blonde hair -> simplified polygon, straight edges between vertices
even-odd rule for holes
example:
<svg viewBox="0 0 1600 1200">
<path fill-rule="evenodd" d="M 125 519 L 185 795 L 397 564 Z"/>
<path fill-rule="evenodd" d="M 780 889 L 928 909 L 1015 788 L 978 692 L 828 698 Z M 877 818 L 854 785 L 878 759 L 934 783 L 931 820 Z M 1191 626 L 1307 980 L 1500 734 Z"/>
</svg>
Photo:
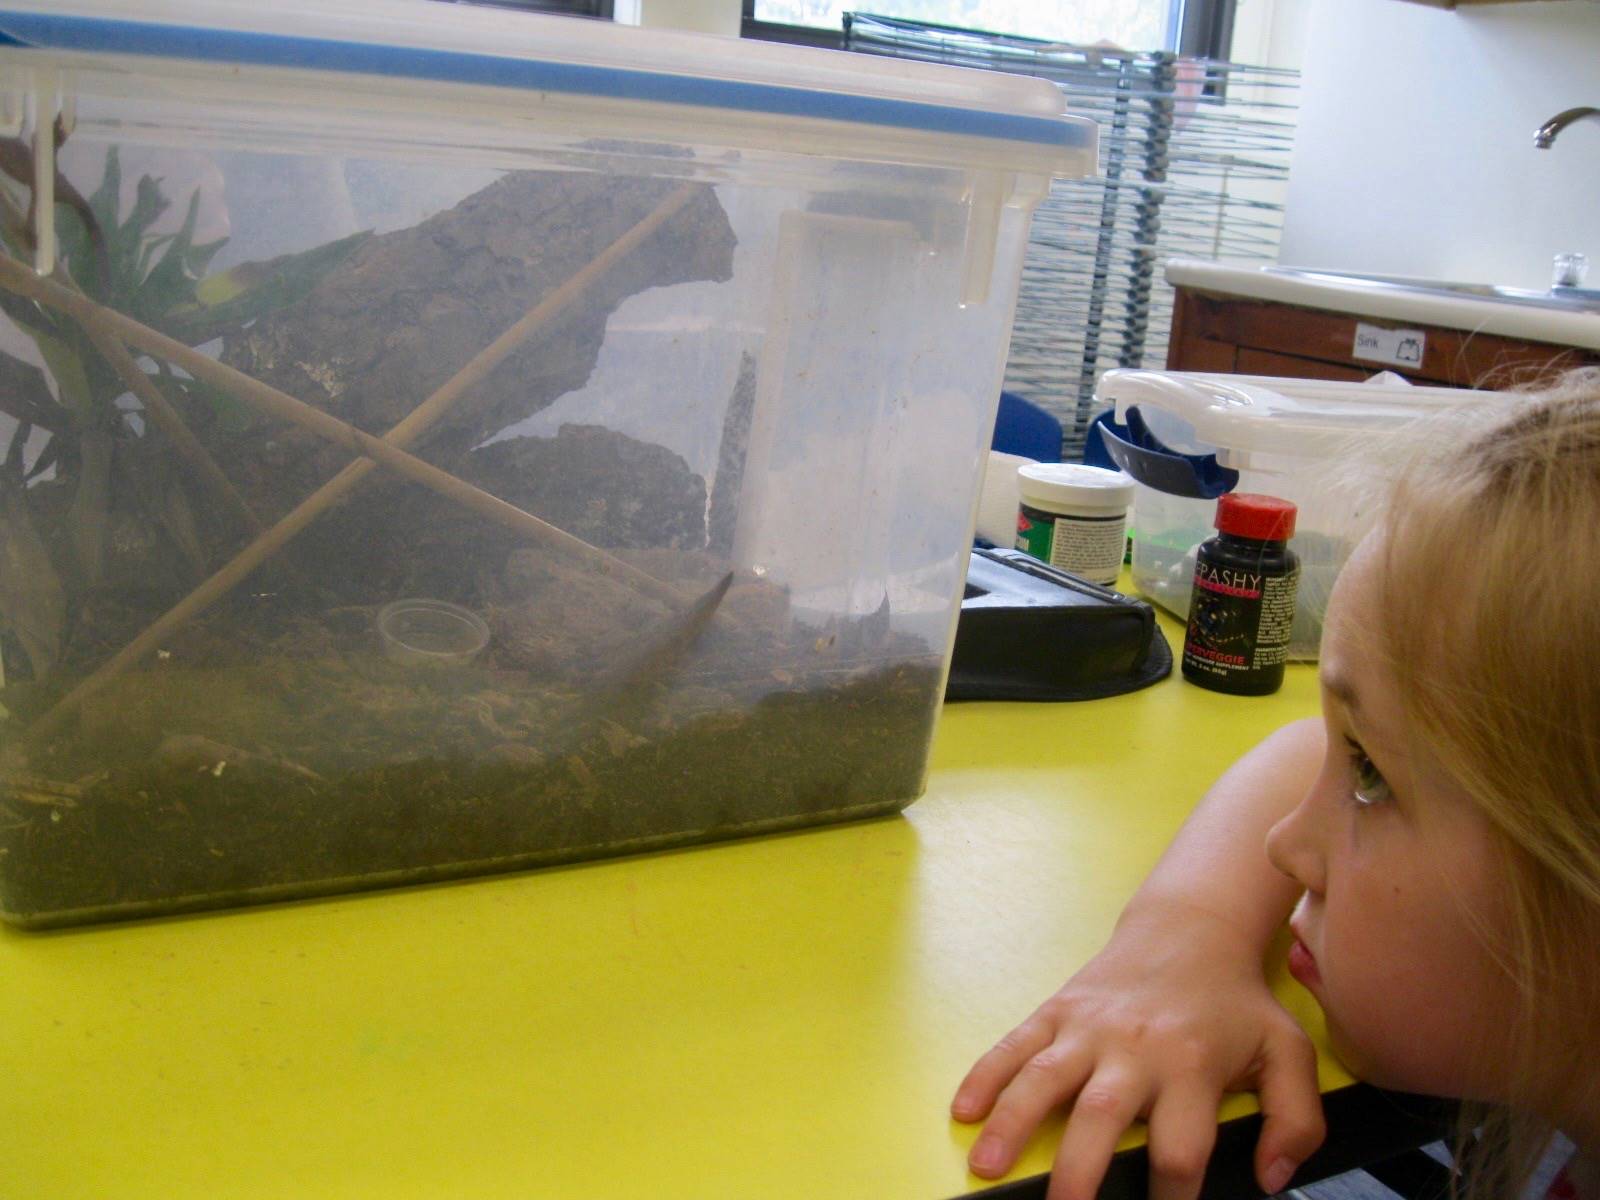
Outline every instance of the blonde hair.
<svg viewBox="0 0 1600 1200">
<path fill-rule="evenodd" d="M 1416 455 L 1392 489 L 1380 526 L 1385 534 L 1379 650 L 1393 669 L 1410 731 L 1462 785 L 1487 819 L 1501 848 L 1505 929 L 1485 930 L 1491 951 L 1514 982 L 1519 1000 L 1512 1026 L 1517 1052 L 1505 1107 L 1472 1114 L 1484 1126 L 1470 1157 L 1475 1194 L 1510 1196 L 1526 1177 L 1552 1130 L 1526 1104 L 1560 1094 L 1600 1111 L 1591 1037 L 1600 1008 L 1600 628 L 1600 389 L 1600 369 L 1585 367 L 1539 393 L 1504 397 L 1465 421 L 1447 446 Z"/>
</svg>

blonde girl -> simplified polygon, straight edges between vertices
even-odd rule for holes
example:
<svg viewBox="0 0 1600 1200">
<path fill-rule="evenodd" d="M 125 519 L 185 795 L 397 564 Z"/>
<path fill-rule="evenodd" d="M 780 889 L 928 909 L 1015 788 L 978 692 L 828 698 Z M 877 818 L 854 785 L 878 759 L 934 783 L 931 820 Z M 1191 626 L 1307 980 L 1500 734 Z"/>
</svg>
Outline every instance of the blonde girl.
<svg viewBox="0 0 1600 1200">
<path fill-rule="evenodd" d="M 1382 517 L 1343 571 L 1328 607 L 1320 669 L 1323 716 L 1282 730 L 1244 757 L 1212 788 L 1121 916 L 1108 946 L 971 1069 L 952 1102 L 958 1120 L 986 1122 L 969 1158 L 980 1177 L 1006 1173 L 1034 1128 L 1055 1108 L 1071 1110 L 1051 1177 L 1051 1200 L 1092 1200 L 1121 1132 L 1137 1118 L 1148 1122 L 1152 1198 L 1192 1200 L 1215 1141 L 1217 1102 L 1224 1091 L 1257 1091 L 1265 1117 L 1255 1156 L 1255 1177 L 1275 1194 L 1325 1136 L 1311 1043 L 1267 989 L 1262 959 L 1288 919 L 1288 968 L 1323 1007 L 1333 1049 L 1358 1077 L 1383 1086 L 1474 1101 L 1476 1189 L 1510 1196 L 1556 1128 L 1580 1148 L 1570 1176 L 1584 1200 L 1600 1200 L 1584 1169 L 1600 1150 L 1600 555 L 1600 370 L 1586 369 L 1529 398 L 1502 397 L 1489 413 L 1460 417 L 1449 445 L 1417 457 L 1393 488 Z"/>
</svg>

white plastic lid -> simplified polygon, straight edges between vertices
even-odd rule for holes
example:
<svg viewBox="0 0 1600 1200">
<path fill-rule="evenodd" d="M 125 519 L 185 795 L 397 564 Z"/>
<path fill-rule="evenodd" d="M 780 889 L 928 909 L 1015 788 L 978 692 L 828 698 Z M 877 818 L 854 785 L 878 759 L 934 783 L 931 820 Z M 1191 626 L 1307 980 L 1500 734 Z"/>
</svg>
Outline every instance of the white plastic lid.
<svg viewBox="0 0 1600 1200">
<path fill-rule="evenodd" d="M 1114 403 L 1117 421 L 1124 421 L 1129 407 L 1149 407 L 1172 414 L 1189 425 L 1199 441 L 1222 450 L 1313 456 L 1343 452 L 1352 436 L 1390 430 L 1442 409 L 1464 405 L 1483 395 L 1466 390 L 1377 383 L 1347 383 L 1271 377 L 1117 369 L 1106 372 L 1095 389 L 1098 400 Z"/>
<path fill-rule="evenodd" d="M 1018 468 L 1019 493 L 1025 503 L 1048 508 L 1101 509 L 1108 511 L 1124 510 L 1132 504 L 1135 492 L 1135 481 L 1124 472 L 1085 465 L 1056 463 L 1024 465 Z"/>
<path fill-rule="evenodd" d="M 650 126 L 672 112 L 710 126 L 758 121 L 764 146 L 800 144 L 802 152 L 833 154 L 827 134 L 864 156 L 1076 176 L 1095 172 L 1098 128 L 1091 119 L 1066 115 L 1063 95 L 1049 80 L 833 51 L 622 26 L 429 0 L 279 0 L 0 0 L 0 54 L 23 53 L 65 68 L 104 60 L 131 67 L 140 60 L 175 66 L 315 72 L 330 111 L 339 109 L 345 80 L 387 81 L 401 92 L 438 89 L 441 101 L 462 88 L 490 89 L 519 114 L 557 98 L 568 104 L 630 105 L 633 120 Z"/>
</svg>

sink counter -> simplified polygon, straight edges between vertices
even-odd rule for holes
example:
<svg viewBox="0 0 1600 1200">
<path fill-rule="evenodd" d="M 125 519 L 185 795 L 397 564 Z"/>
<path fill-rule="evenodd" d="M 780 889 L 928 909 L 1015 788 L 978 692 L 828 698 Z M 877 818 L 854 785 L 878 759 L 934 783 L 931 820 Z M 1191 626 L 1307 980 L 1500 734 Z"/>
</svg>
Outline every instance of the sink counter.
<svg viewBox="0 0 1600 1200">
<path fill-rule="evenodd" d="M 1587 311 L 1554 303 L 1546 306 L 1459 293 L 1416 286 L 1396 287 L 1382 281 L 1310 272 L 1299 273 L 1280 269 L 1175 258 L 1166 263 L 1166 279 L 1172 286 L 1367 317 L 1382 321 L 1420 324 L 1477 333 L 1484 333 L 1600 352 L 1600 311 Z"/>
</svg>

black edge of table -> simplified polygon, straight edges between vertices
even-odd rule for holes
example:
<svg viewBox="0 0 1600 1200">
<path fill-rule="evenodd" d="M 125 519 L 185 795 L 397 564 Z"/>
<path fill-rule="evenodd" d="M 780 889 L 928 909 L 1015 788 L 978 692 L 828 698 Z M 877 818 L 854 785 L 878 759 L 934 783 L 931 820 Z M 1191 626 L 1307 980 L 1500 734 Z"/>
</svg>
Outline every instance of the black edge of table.
<svg viewBox="0 0 1600 1200">
<path fill-rule="evenodd" d="M 1455 1101 L 1383 1090 L 1359 1083 L 1326 1093 L 1322 1098 L 1329 1131 L 1324 1143 L 1299 1169 L 1285 1188 L 1298 1187 L 1386 1160 L 1450 1136 L 1456 1128 L 1459 1106 Z M 1264 1195 L 1254 1178 L 1253 1157 L 1263 1118 L 1259 1113 L 1219 1124 L 1217 1143 L 1204 1178 L 1199 1200 L 1238 1200 L 1242 1197 L 1258 1198 Z M 1145 1147 L 1141 1146 L 1115 1155 L 1098 1194 L 1098 1200 L 1146 1200 L 1149 1161 Z M 1050 1176 L 1039 1175 L 964 1194 L 970 1200 L 1044 1200 Z"/>
</svg>

